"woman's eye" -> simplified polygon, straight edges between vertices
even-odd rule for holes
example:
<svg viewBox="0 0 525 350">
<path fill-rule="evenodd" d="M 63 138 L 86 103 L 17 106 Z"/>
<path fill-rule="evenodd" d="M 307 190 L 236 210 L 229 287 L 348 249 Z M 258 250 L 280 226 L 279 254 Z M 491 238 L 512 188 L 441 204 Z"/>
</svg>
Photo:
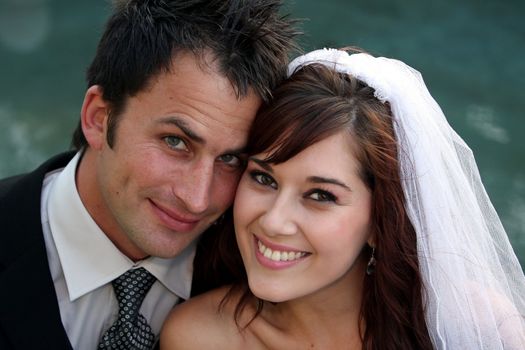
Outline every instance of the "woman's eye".
<svg viewBox="0 0 525 350">
<path fill-rule="evenodd" d="M 273 188 L 277 188 L 277 185 L 271 176 L 261 172 L 251 172 L 251 176 L 253 180 L 260 184 L 264 186 L 269 186 Z"/>
<path fill-rule="evenodd" d="M 186 145 L 182 139 L 178 137 L 174 136 L 168 136 L 164 137 L 164 139 L 165 143 L 172 149 L 181 150 L 186 150 L 188 149 Z"/>
<path fill-rule="evenodd" d="M 243 163 L 239 156 L 228 154 L 227 154 L 219 157 L 220 161 L 224 163 L 229 166 L 237 168 L 237 167 L 241 167 L 243 164 Z"/>
<path fill-rule="evenodd" d="M 323 190 L 317 190 L 310 193 L 309 198 L 319 202 L 334 202 L 338 199 L 331 193 Z"/>
</svg>

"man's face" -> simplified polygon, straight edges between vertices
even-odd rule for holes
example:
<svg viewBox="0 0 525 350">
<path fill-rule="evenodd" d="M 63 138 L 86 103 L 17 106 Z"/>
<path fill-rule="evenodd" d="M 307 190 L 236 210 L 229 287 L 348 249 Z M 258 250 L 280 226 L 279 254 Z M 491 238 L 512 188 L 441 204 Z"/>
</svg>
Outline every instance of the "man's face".
<svg viewBox="0 0 525 350">
<path fill-rule="evenodd" d="M 213 64 L 198 64 L 194 56 L 188 53 L 176 55 L 171 71 L 163 73 L 153 79 L 147 89 L 128 99 L 126 107 L 118 119 L 113 148 L 104 141 L 107 133 L 107 117 L 103 118 L 100 137 L 96 143 L 90 142 L 77 176 L 79 189 L 83 201 L 96 222 L 121 251 L 133 259 L 139 259 L 149 255 L 163 257 L 174 257 L 211 224 L 231 205 L 242 170 L 241 153 L 245 145 L 249 128 L 261 101 L 253 92 L 239 101 L 230 82 L 218 73 Z M 92 178 L 79 172 L 89 167 L 94 167 Z"/>
</svg>

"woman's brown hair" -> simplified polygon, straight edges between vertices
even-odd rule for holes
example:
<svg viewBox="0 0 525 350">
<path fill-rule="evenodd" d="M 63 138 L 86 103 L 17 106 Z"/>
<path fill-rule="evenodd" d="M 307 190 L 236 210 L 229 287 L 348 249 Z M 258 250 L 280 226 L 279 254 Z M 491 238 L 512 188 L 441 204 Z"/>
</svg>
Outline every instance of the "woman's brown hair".
<svg viewBox="0 0 525 350">
<path fill-rule="evenodd" d="M 416 235 L 405 210 L 405 201 L 400 176 L 393 118 L 388 103 L 381 103 L 374 95 L 374 90 L 352 76 L 336 72 L 322 65 L 313 64 L 301 68 L 275 90 L 273 100 L 262 107 L 252 126 L 247 151 L 251 155 L 269 151 L 269 156 L 265 161 L 276 164 L 284 162 L 318 141 L 342 131 L 348 131 L 358 146 L 354 154 L 361 166 L 360 175 L 372 194 L 371 231 L 375 241 L 376 266 L 373 274 L 365 276 L 360 314 L 363 349 L 433 349 L 426 325 L 424 313 L 424 291 L 418 264 Z M 235 282 L 231 293 L 241 293 L 242 297 L 237 305 L 235 317 L 237 321 L 247 303 L 256 300 L 248 288 L 246 276 L 231 227 L 216 237 L 214 266 L 219 266 L 224 276 L 230 275 L 228 282 Z M 365 254 L 371 254 L 371 247 L 365 246 Z M 258 311 L 265 304 L 258 301 Z"/>
</svg>

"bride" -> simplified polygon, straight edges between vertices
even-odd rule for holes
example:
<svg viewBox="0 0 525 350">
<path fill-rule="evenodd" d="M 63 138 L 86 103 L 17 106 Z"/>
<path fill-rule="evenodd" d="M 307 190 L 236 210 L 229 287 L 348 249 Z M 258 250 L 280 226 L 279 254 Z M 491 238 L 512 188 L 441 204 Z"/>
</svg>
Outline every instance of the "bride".
<svg viewBox="0 0 525 350">
<path fill-rule="evenodd" d="M 247 168 L 240 182 L 233 210 L 236 244 L 222 244 L 215 250 L 233 276 L 239 276 L 233 285 L 220 288 L 191 299 L 173 310 L 161 334 L 161 349 L 524 349 L 525 278 L 498 217 L 483 187 L 471 150 L 451 128 L 441 110 L 429 93 L 419 73 L 400 61 L 331 49 L 311 52 L 294 60 L 289 67 L 290 77 L 275 91 L 273 100 L 262 108 L 253 124 L 249 140 Z M 234 235 L 231 230 L 219 238 L 225 243 Z"/>
</svg>

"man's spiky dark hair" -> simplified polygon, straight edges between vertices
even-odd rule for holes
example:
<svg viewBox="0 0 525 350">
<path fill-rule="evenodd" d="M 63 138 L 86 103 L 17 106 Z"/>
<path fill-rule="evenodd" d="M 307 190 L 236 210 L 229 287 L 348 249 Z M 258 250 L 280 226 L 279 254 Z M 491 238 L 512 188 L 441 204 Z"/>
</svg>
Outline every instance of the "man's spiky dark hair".
<svg viewBox="0 0 525 350">
<path fill-rule="evenodd" d="M 290 52 L 296 48 L 294 40 L 298 33 L 294 26 L 297 22 L 279 13 L 282 3 L 278 0 L 131 0 L 115 2 L 114 12 L 107 23 L 94 59 L 87 72 L 88 86 L 97 85 L 101 87 L 104 99 L 111 107 L 111 126 L 116 124 L 116 118 L 124 107 L 128 97 L 133 96 L 145 88 L 154 76 L 176 65 L 176 52 L 189 51 L 200 57 L 209 51 L 222 74 L 228 78 L 240 98 L 245 96 L 250 88 L 266 102 L 271 96 L 271 92 L 284 77 Z M 73 138 L 73 145 L 78 149 L 87 144 L 79 124 Z M 111 145 L 112 138 L 108 136 Z"/>
</svg>

